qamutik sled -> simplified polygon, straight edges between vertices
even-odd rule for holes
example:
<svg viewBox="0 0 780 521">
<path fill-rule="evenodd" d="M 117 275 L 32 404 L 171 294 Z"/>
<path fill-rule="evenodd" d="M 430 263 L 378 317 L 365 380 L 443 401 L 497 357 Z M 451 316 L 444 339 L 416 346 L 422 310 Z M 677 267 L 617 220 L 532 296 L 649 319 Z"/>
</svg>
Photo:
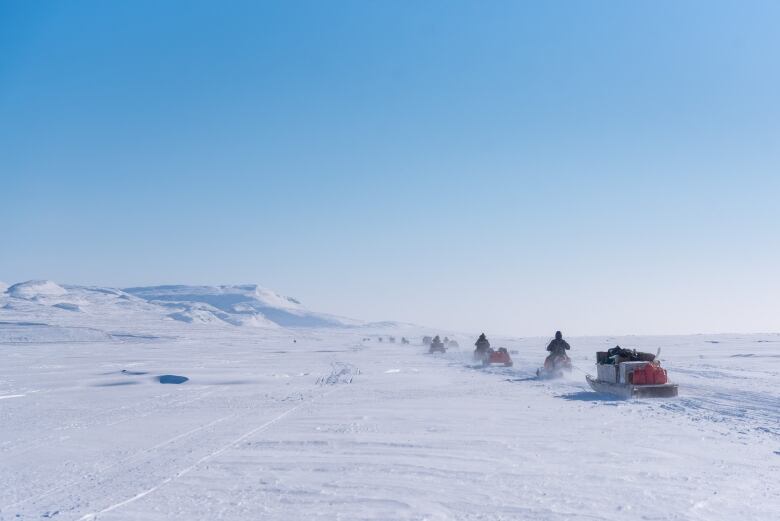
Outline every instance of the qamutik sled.
<svg viewBox="0 0 780 521">
<path fill-rule="evenodd" d="M 606 352 L 597 352 L 597 378 L 586 374 L 586 380 L 594 391 L 610 394 L 624 399 L 650 397 L 674 397 L 678 395 L 678 385 L 669 382 L 666 370 L 662 368 L 655 355 L 626 350 L 618 347 Z"/>
</svg>

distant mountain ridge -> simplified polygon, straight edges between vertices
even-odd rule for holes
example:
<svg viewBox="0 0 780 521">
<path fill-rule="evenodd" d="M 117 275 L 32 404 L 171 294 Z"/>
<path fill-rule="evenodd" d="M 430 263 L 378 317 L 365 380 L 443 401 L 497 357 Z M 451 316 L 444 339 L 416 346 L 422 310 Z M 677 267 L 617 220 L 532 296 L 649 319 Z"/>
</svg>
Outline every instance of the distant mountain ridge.
<svg viewBox="0 0 780 521">
<path fill-rule="evenodd" d="M 0 319 L 7 313 L 67 319 L 78 315 L 85 319 L 115 316 L 123 316 L 130 320 L 134 317 L 156 320 L 169 320 L 203 326 L 220 325 L 243 327 L 282 328 L 332 328 L 360 326 L 365 322 L 308 310 L 300 301 L 255 284 L 213 286 L 191 285 L 168 285 L 128 288 L 124 289 L 71 285 L 61 285 L 49 280 L 32 280 L 0 288 Z"/>
<path fill-rule="evenodd" d="M 186 321 L 202 319 L 204 312 L 209 313 L 221 320 L 236 325 L 275 325 L 288 328 L 305 327 L 341 327 L 361 324 L 361 322 L 310 311 L 294 298 L 281 295 L 264 287 L 253 285 L 197 286 L 177 285 L 125 288 L 124 292 L 142 299 L 150 303 L 168 307 L 183 307 L 172 318 Z"/>
</svg>

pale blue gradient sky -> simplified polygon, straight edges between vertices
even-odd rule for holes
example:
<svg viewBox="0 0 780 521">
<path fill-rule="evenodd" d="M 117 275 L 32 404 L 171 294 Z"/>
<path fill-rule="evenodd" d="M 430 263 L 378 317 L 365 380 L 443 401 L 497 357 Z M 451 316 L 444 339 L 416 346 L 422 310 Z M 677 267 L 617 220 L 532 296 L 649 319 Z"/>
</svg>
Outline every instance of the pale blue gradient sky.
<svg viewBox="0 0 780 521">
<path fill-rule="evenodd" d="M 123 286 L 162 283 L 260 283 L 299 298 L 314 309 L 368 319 L 398 319 L 453 329 L 528 334 L 658 333 L 780 330 L 780 9 L 779 2 L 583 2 L 65 2 L 2 1 L 0 9 L 0 281 L 49 278 L 62 282 Z"/>
</svg>

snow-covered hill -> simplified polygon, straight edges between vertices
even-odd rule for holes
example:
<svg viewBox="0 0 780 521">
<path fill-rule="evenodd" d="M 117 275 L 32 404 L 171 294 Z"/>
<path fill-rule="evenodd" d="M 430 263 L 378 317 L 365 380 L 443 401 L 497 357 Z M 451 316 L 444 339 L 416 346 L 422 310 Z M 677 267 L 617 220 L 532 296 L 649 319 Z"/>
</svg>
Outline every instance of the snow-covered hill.
<svg viewBox="0 0 780 521">
<path fill-rule="evenodd" d="M 187 322 L 211 322 L 219 320 L 235 325 L 243 326 L 288 327 L 293 328 L 308 327 L 340 327 L 359 324 L 360 322 L 309 311 L 298 301 L 257 285 L 221 286 L 201 286 L 168 285 L 164 286 L 127 288 L 124 291 L 153 304 L 176 309 L 169 317 Z"/>
<path fill-rule="evenodd" d="M 16 284 L 7 288 L 6 293 L 11 297 L 31 300 L 49 297 L 58 297 L 67 294 L 67 290 L 52 281 L 44 280 L 33 280 Z"/>
<path fill-rule="evenodd" d="M 0 321 L 6 325 L 0 329 L 0 341 L 32 341 L 36 339 L 52 341 L 91 341 L 98 334 L 105 338 L 118 332 L 120 337 L 126 333 L 155 334 L 195 329 L 234 330 L 238 328 L 255 329 L 295 329 L 360 327 L 365 324 L 359 321 L 330 315 L 309 310 L 298 301 L 256 285 L 224 286 L 161 286 L 121 289 L 89 286 L 63 285 L 47 280 L 32 280 L 4 287 L 0 294 Z M 29 325 L 21 336 L 14 323 L 39 323 L 37 331 Z"/>
</svg>

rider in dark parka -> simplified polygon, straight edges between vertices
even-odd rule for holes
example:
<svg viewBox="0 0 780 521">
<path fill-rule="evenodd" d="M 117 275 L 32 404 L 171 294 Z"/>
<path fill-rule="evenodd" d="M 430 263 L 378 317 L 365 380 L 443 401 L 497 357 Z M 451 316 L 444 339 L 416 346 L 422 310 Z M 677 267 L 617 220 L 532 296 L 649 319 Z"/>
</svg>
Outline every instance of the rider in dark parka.
<svg viewBox="0 0 780 521">
<path fill-rule="evenodd" d="M 555 335 L 555 339 L 551 341 L 547 347 L 547 351 L 551 353 L 548 357 L 559 356 L 566 356 L 565 351 L 570 350 L 570 346 L 562 337 L 562 333 L 558 330 Z"/>
</svg>

